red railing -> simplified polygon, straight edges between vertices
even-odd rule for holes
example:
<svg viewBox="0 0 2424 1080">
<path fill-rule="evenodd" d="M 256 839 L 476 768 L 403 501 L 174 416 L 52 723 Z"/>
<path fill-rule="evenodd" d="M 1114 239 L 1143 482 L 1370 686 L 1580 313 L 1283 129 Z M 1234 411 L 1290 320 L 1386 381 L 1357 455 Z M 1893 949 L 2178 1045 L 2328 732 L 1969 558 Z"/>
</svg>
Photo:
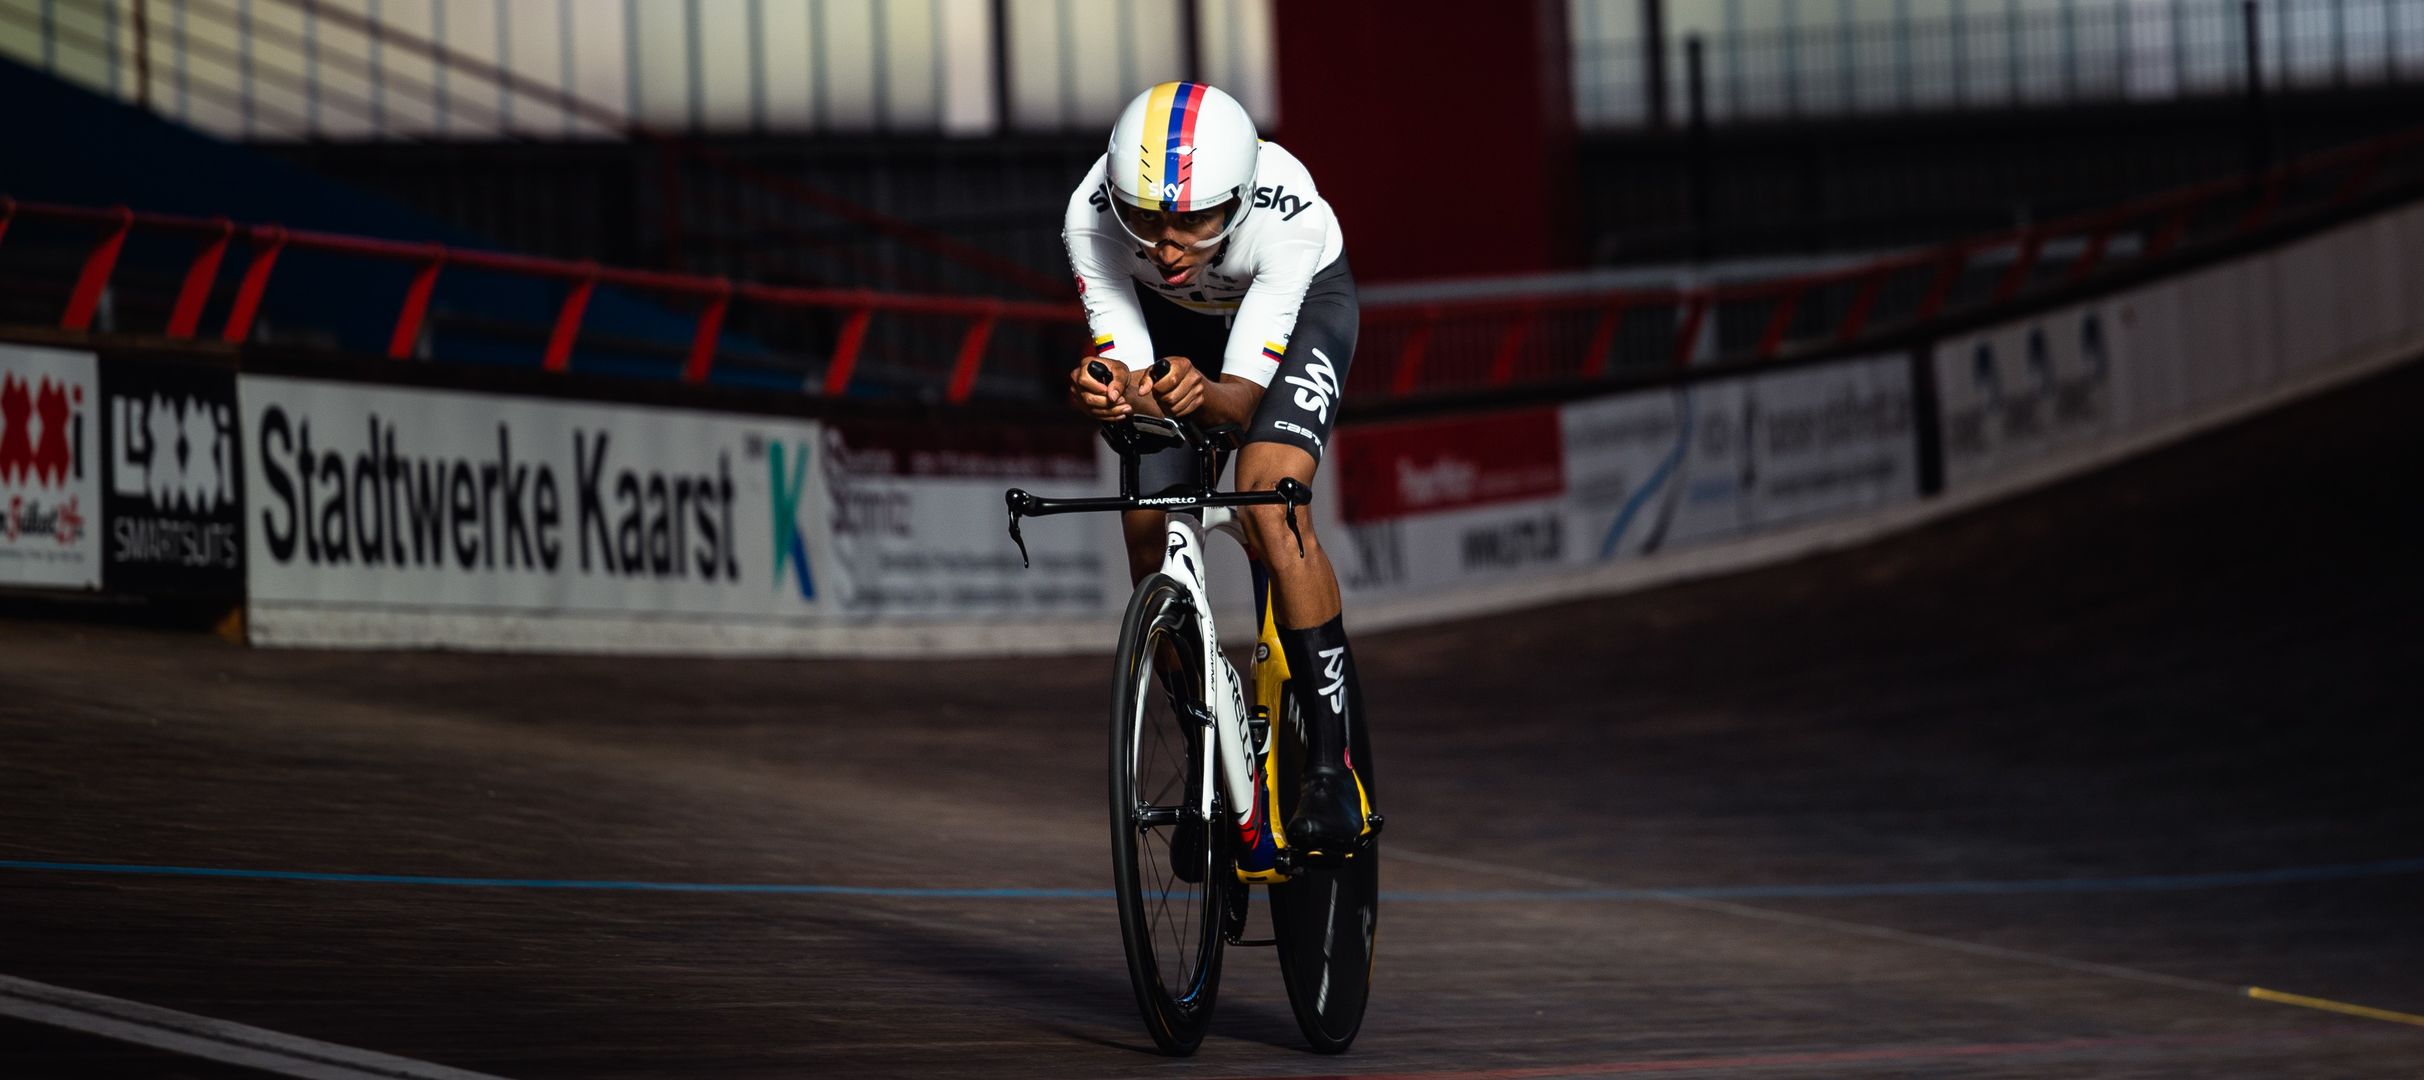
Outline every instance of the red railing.
<svg viewBox="0 0 2424 1080">
<path fill-rule="evenodd" d="M 19 201 L 0 195 L 0 242 L 15 220 L 47 220 L 103 226 L 105 233 L 87 254 L 59 324 L 63 329 L 88 330 L 130 232 L 136 229 L 202 237 L 177 292 L 164 333 L 172 339 L 193 340 L 231 240 L 244 240 L 251 254 L 217 337 L 232 344 L 249 341 L 280 256 L 291 248 L 411 265 L 415 274 L 400 299 L 386 355 L 407 360 L 415 350 L 440 275 L 449 268 L 484 270 L 570 285 L 555 314 L 540 363 L 546 371 L 569 371 L 584 315 L 595 288 L 604 285 L 656 296 L 700 301 L 696 328 L 679 376 L 686 382 L 706 382 L 714 367 L 727 313 L 734 301 L 780 308 L 824 309 L 844 316 L 821 381 L 822 392 L 836 397 L 848 391 L 872 320 L 877 314 L 965 320 L 946 395 L 954 403 L 969 399 L 987 346 L 1000 322 L 1073 324 L 1079 315 L 1073 305 L 974 298 L 788 287 L 621 268 L 425 243 L 401 242 L 184 216 Z"/>
<path fill-rule="evenodd" d="M 1366 304 L 1360 362 L 1352 370 L 1358 393 L 1392 398 L 1604 377 L 1620 370 L 1686 366 L 1708 358 L 1763 360 L 1853 343 L 1951 313 L 2003 304 L 2034 288 L 2073 283 L 2119 267 L 2114 241 L 2134 236 L 2139 260 L 2169 255 L 2187 241 L 2223 242 L 2281 219 L 2293 198 L 2300 213 L 2321 212 L 2357 200 L 2424 145 L 2423 128 L 2289 162 L 2255 179 L 2222 179 L 2104 209 L 1819 273 L 1691 288 L 1625 289 L 1573 294 Z M 541 356 L 546 371 L 570 370 L 586 306 L 599 284 L 700 305 L 680 379 L 707 381 L 732 304 L 823 310 L 842 316 L 819 386 L 829 396 L 848 391 L 876 316 L 958 320 L 960 336 L 944 398 L 968 401 L 998 328 L 1005 323 L 1074 325 L 1079 315 L 1074 305 L 769 285 L 181 216 L 23 202 L 0 197 L 0 240 L 14 219 L 48 219 L 100 226 L 58 322 L 68 330 L 89 330 L 129 233 L 140 228 L 200 237 L 165 323 L 168 337 L 192 339 L 231 241 L 242 239 L 251 253 L 218 336 L 228 342 L 248 341 L 281 254 L 291 248 L 408 264 L 416 269 L 401 297 L 386 352 L 393 358 L 413 355 L 440 276 L 449 268 L 486 270 L 567 284 Z M 1712 346 L 1709 335 L 1729 324 L 1738 328 L 1739 349 Z M 1962 282 L 1982 275 L 1988 279 L 1962 297 Z"/>
<path fill-rule="evenodd" d="M 2200 243 L 2226 242 L 2283 219 L 2285 204 L 2298 192 L 2301 213 L 2342 208 L 2380 186 L 2394 165 L 2406 165 L 2405 180 L 2418 180 L 2424 127 L 2316 154 L 2273 168 L 2261 176 L 2219 179 L 2109 207 L 1816 273 L 1694 287 L 1610 289 L 1575 295 L 1492 296 L 1365 304 L 1355 391 L 1392 397 L 1605 377 L 1622 353 L 1630 370 L 1711 360 L 1768 360 L 1851 344 L 1953 313 L 2007 303 L 2034 289 L 2067 285 L 2177 251 L 2193 234 Z M 1721 343 L 1709 341 L 1712 320 L 1734 328 Z M 2135 243 L 2127 259 L 2117 251 L 2124 236 Z"/>
</svg>

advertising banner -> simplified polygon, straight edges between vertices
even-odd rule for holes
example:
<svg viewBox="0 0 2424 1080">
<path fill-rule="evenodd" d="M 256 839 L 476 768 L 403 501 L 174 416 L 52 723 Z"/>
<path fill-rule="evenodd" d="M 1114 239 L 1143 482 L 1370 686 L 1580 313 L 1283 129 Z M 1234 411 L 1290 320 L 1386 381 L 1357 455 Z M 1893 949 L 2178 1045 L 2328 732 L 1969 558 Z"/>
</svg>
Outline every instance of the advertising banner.
<svg viewBox="0 0 2424 1080">
<path fill-rule="evenodd" d="M 1099 494 L 1109 487 L 1090 429 L 1080 425 L 1046 429 L 841 422 L 824 425 L 817 508 L 831 531 L 831 560 L 820 568 L 836 615 L 910 617 L 1104 613 L 1115 610 L 1127 593 L 1125 560 L 1105 540 L 1110 533 L 1075 518 L 1031 523 L 1023 530 L 1032 567 L 1025 566 L 1007 533 L 1003 491 L 1014 486 L 1049 495 Z"/>
<path fill-rule="evenodd" d="M 1941 342 L 1934 354 L 1947 483 L 1956 487 L 2065 450 L 2091 446 L 2126 429 L 2127 403 L 2118 371 L 2126 367 L 2123 310 L 2108 301 L 2051 311 L 2029 319 Z"/>
<path fill-rule="evenodd" d="M 1743 419 L 1741 380 L 1720 380 L 1645 391 L 1575 403 L 1560 410 L 1565 452 L 1571 464 L 1571 493 L 1564 507 L 1571 529 L 1579 539 L 1582 563 L 1653 552 L 1733 533 L 1748 522 L 1744 494 L 1754 477 Z"/>
<path fill-rule="evenodd" d="M 237 596 L 243 591 L 242 479 L 235 376 L 229 370 L 113 357 L 101 368 L 101 426 L 107 480 L 101 503 L 106 528 L 104 582 L 111 591 Z"/>
<path fill-rule="evenodd" d="M 794 622 L 825 611 L 823 542 L 809 490 L 821 433 L 808 421 L 250 376 L 238 383 L 245 429 L 247 571 L 256 615 L 308 622 L 311 610 L 380 610 L 497 614 L 604 613 L 637 616 L 711 616 L 720 622 Z"/>
<path fill-rule="evenodd" d="M 1729 537 L 1916 497 L 1918 487 L 1909 358 L 1889 355 L 1634 393 L 1570 405 L 1563 410 L 1572 525 L 1588 560 L 1605 560 Z"/>
<path fill-rule="evenodd" d="M 1650 554 L 1917 497 L 1917 467 L 1909 356 L 1895 354 L 1609 396 L 1564 406 L 1350 428 L 1339 439 L 1338 466 L 1345 540 L 1327 544 L 1348 593 L 1422 592 Z"/>
<path fill-rule="evenodd" d="M 1559 506 L 1566 486 L 1557 410 L 1545 407 L 1489 414 L 1366 425 L 1341 431 L 1333 454 L 1344 543 L 1327 543 L 1343 589 L 1352 594 L 1385 594 L 1407 589 L 1432 589 L 1500 577 L 1567 561 L 1569 547 Z"/>
<path fill-rule="evenodd" d="M 1918 490 L 1911 355 L 1896 354 L 1760 374 L 1742 382 L 1743 423 L 1753 458 L 1744 480 L 1746 528 L 1762 529 L 1915 498 Z"/>
<path fill-rule="evenodd" d="M 95 358 L 91 353 L 0 343 L 0 585 L 95 589 L 101 585 L 101 548 L 98 531 L 100 463 L 95 448 L 98 401 Z"/>
</svg>

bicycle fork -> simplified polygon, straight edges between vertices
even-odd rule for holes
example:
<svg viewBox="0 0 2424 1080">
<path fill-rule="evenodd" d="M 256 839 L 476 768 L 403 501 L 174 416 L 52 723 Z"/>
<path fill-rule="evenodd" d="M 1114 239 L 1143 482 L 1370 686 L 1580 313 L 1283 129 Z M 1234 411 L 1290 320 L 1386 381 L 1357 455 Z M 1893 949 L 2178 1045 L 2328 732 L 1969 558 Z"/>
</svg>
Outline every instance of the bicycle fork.
<svg viewBox="0 0 2424 1080">
<path fill-rule="evenodd" d="M 1221 794 L 1225 796 L 1229 826 L 1240 843 L 1240 870 L 1249 873 L 1270 868 L 1276 847 L 1276 824 L 1269 819 L 1246 727 L 1247 705 L 1242 678 L 1220 649 L 1206 589 L 1204 566 L 1206 524 L 1190 513 L 1170 513 L 1167 518 L 1163 572 L 1186 585 L 1193 599 L 1199 639 L 1204 643 L 1203 686 L 1207 688 L 1205 711 L 1195 719 L 1211 728 L 1216 751 Z M 1207 776 L 1199 790 L 1199 810 L 1208 820 L 1215 780 Z M 1209 528 L 1237 528 L 1225 509 L 1206 511 L 1214 520 Z"/>
</svg>

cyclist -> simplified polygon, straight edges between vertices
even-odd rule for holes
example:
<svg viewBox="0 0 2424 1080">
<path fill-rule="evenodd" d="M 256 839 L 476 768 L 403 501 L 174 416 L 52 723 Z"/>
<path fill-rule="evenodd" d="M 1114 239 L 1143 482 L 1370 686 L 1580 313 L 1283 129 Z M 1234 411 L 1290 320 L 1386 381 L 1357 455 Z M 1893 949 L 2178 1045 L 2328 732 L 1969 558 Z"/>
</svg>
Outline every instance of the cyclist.
<svg viewBox="0 0 2424 1080">
<path fill-rule="evenodd" d="M 1130 101 L 1112 131 L 1108 153 L 1096 162 L 1069 201 L 1063 236 L 1095 345 L 1069 375 L 1072 403 L 1097 420 L 1115 421 L 1135 412 L 1245 429 L 1235 471 L 1238 490 L 1270 490 L 1285 476 L 1310 485 L 1332 430 L 1358 331 L 1358 303 L 1337 222 L 1300 161 L 1276 144 L 1260 141 L 1251 118 L 1229 94 L 1200 83 L 1168 81 Z M 1274 610 L 1308 742 L 1303 785 L 1285 835 L 1300 851 L 1337 853 L 1362 835 L 1366 820 L 1349 748 L 1350 732 L 1364 717 L 1335 574 L 1307 515 L 1301 515 L 1302 553 L 1275 505 L 1246 511 L 1246 531 L 1272 582 Z M 1162 564 L 1163 513 L 1132 510 L 1122 520 L 1133 576 L 1140 580 Z M 1181 450 L 1150 454 L 1141 462 L 1140 493 L 1150 495 L 1193 480 L 1193 459 Z M 1099 356 L 1116 373 L 1108 384 L 1092 379 L 1086 365 Z M 1154 382 L 1149 371 L 1157 354 L 1169 360 L 1168 374 Z"/>
</svg>

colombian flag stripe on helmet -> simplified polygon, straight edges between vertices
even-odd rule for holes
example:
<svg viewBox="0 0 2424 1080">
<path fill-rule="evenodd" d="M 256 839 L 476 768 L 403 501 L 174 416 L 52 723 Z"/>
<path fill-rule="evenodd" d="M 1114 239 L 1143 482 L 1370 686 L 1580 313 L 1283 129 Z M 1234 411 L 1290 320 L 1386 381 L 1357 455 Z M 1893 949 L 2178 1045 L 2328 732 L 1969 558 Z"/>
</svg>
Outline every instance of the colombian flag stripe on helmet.
<svg viewBox="0 0 2424 1080">
<path fill-rule="evenodd" d="M 1156 194 L 1164 212 L 1185 207 L 1191 198 L 1191 163 L 1182 160 L 1180 148 L 1192 145 L 1195 135 L 1195 124 L 1201 93 L 1196 84 L 1184 81 L 1160 84 L 1152 89 L 1143 128 L 1148 132 L 1164 132 L 1163 144 L 1158 155 L 1151 146 L 1140 148 L 1140 186 L 1143 191 Z"/>
</svg>

